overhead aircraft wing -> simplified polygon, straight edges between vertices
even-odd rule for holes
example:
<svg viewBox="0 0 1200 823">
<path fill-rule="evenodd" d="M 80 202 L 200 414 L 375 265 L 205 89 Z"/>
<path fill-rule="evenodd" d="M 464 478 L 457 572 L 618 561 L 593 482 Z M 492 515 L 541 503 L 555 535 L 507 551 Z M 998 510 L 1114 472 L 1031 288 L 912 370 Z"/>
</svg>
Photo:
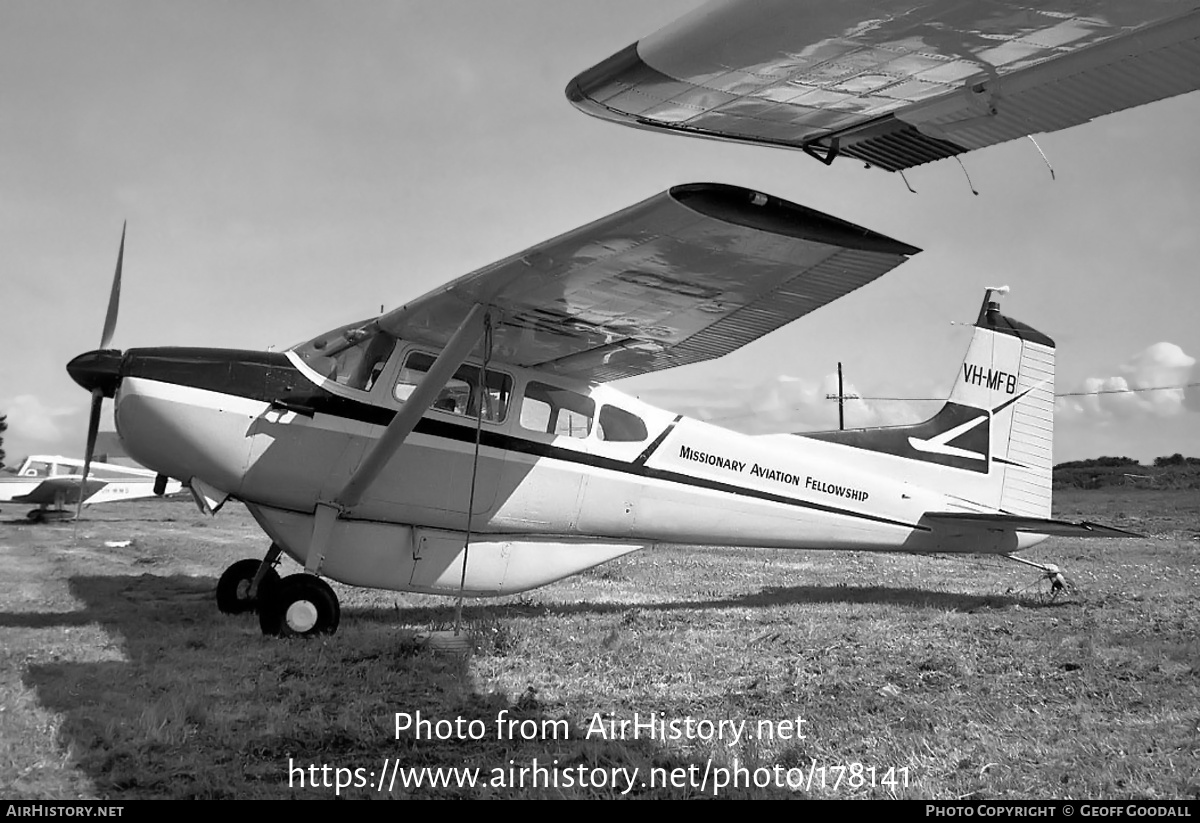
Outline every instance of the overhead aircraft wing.
<svg viewBox="0 0 1200 823">
<path fill-rule="evenodd" d="M 928 513 L 924 517 L 938 524 L 972 528 L 999 529 L 1050 535 L 1055 536 L 1100 538 L 1109 537 L 1142 537 L 1143 535 L 1095 523 L 1084 521 L 1076 523 L 1068 521 L 1002 514 L 946 512 L 947 513 Z"/>
<path fill-rule="evenodd" d="M 827 163 L 842 154 L 893 172 L 1034 133 L 1056 131 L 1111 113 L 1200 88 L 1200 4 L 1195 0 L 769 0 L 720 0 L 709 3 L 579 75 L 566 88 L 570 102 L 589 114 L 636 127 L 803 150 Z"/>
<path fill-rule="evenodd" d="M 462 277 L 376 320 L 380 328 L 399 337 L 442 348 L 475 304 L 491 308 L 494 317 L 493 358 L 597 383 L 720 357 L 879 277 L 920 249 L 804 207 L 740 187 L 715 184 L 692 184 L 678 187 Z"/>
<path fill-rule="evenodd" d="M 84 483 L 81 476 L 65 475 L 48 478 L 41 483 L 26 495 L 13 498 L 13 502 L 26 503 L 36 505 L 74 504 L 79 502 L 81 492 L 84 501 L 106 486 L 108 481 L 91 479 Z"/>
</svg>

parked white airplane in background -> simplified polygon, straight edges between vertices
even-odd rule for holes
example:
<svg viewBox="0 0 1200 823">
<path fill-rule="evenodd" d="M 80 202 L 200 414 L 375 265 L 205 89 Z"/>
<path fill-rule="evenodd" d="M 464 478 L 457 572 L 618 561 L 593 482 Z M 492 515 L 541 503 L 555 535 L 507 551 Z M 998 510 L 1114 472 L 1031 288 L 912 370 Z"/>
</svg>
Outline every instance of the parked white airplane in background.
<svg viewBox="0 0 1200 823">
<path fill-rule="evenodd" d="M 110 463 L 92 462 L 85 482 L 84 477 L 84 460 L 60 456 L 36 455 L 26 458 L 16 471 L 0 473 L 0 503 L 10 502 L 38 506 L 27 514 L 30 520 L 40 521 L 71 516 L 66 506 L 89 505 L 179 492 L 182 487 L 178 481 L 165 481 L 161 489 L 156 492 L 156 473 L 145 469 Z"/>
<path fill-rule="evenodd" d="M 703 6 L 576 77 L 566 89 L 570 102 L 591 115 L 640 128 L 803 151 L 827 164 L 846 156 L 889 171 L 897 171 L 1040 132 L 1054 132 L 1106 114 L 1200 89 L 1200 6 L 1193 0 L 872 0 L 868 3 L 839 0 L 719 0 Z"/>
<path fill-rule="evenodd" d="M 761 193 L 722 184 L 683 185 L 464 277 L 387 314 L 328 332 L 284 353 L 172 348 L 93 351 L 76 357 L 67 369 L 97 400 L 114 396 L 117 429 L 130 456 L 157 472 L 186 481 L 202 504 L 214 508 L 229 497 L 242 501 L 274 543 L 264 560 L 243 560 L 226 571 L 218 586 L 218 604 L 228 612 L 257 607 L 264 633 L 292 635 L 334 631 L 340 618 L 336 595 L 318 574 L 352 585 L 443 594 L 499 595 L 535 588 L 655 543 L 894 551 L 1014 553 L 1050 535 L 1115 536 L 1126 532 L 1049 520 L 1054 343 L 1040 332 L 1002 316 L 989 291 L 950 400 L 937 416 L 918 425 L 809 435 L 747 436 L 650 406 L 604 385 L 606 381 L 721 356 L 872 281 L 920 250 L 871 231 Z M 272 567 L 283 551 L 306 569 L 279 581 Z"/>
</svg>

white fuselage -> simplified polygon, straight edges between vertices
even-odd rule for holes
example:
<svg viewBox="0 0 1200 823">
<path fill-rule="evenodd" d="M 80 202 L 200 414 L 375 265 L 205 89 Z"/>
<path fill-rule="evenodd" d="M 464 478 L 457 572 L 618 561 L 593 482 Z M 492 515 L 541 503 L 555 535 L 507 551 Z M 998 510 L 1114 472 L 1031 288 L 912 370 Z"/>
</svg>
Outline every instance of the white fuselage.
<svg viewBox="0 0 1200 823">
<path fill-rule="evenodd" d="M 315 561 L 307 556 L 316 504 L 333 500 L 401 405 L 391 394 L 399 353 L 371 391 L 357 391 L 323 378 L 289 352 L 292 367 L 317 390 L 341 404 L 337 412 L 284 408 L 267 400 L 134 376 L 124 378 L 116 398 L 116 421 L 126 449 L 138 461 L 170 476 L 199 481 L 208 489 L 243 500 L 270 536 L 296 559 L 333 578 L 358 585 L 439 592 L 457 589 L 456 558 L 461 557 L 464 531 L 472 531 L 473 594 L 490 594 L 532 588 L 652 543 L 854 550 L 1012 552 L 1038 540 L 980 531 L 964 542 L 922 523 L 924 512 L 983 509 L 913 483 L 900 472 L 886 472 L 887 456 L 792 435 L 748 436 L 655 408 L 606 386 L 579 384 L 514 367 L 490 365 L 512 378 L 511 401 L 502 420 L 481 423 L 477 460 L 475 419 L 432 407 L 352 512 L 342 512 L 330 550 Z M 533 431 L 521 406 L 530 382 L 553 384 L 592 401 L 599 422 L 607 405 L 644 423 L 644 436 L 606 439 L 601 426 L 590 420 L 573 431 Z"/>
</svg>

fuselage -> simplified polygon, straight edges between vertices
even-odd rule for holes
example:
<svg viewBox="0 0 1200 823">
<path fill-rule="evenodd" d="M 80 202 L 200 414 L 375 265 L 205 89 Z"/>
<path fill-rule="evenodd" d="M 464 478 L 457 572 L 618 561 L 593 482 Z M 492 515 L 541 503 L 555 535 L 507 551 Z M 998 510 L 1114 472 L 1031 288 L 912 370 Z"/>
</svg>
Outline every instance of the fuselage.
<svg viewBox="0 0 1200 823">
<path fill-rule="evenodd" d="M 479 423 L 463 404 L 435 403 L 357 506 L 343 519 L 512 538 L 529 535 L 618 542 L 634 546 L 656 543 L 855 550 L 1012 552 L 1037 540 L 983 531 L 969 541 L 939 532 L 921 519 L 927 511 L 984 509 L 921 486 L 899 473 L 880 471 L 879 458 L 839 444 L 792 435 L 749 436 L 658 409 L 607 386 L 581 384 L 528 369 L 491 362 L 486 371 L 494 405 Z M 278 542 L 297 543 L 294 534 L 272 523 L 312 515 L 317 502 L 332 500 L 401 406 L 407 364 L 436 353 L 401 341 L 368 386 L 357 387 L 320 374 L 297 354 L 195 349 L 134 349 L 124 356 L 115 416 L 125 449 L 138 461 L 166 475 L 192 481 L 244 502 Z M 300 559 L 304 548 L 283 546 Z"/>
</svg>

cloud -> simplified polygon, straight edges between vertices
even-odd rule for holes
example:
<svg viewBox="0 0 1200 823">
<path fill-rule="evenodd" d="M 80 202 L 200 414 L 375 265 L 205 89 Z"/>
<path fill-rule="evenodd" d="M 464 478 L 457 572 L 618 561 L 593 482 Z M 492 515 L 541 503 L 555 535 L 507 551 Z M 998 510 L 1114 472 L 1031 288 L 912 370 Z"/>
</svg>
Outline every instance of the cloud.
<svg viewBox="0 0 1200 823">
<path fill-rule="evenodd" d="M 1191 411 L 1200 411 L 1200 394 L 1193 389 L 1190 394 L 1184 384 L 1194 382 L 1192 375 L 1196 359 L 1186 354 L 1177 344 L 1159 341 L 1137 354 L 1119 368 L 1119 374 L 1103 377 L 1090 377 L 1069 396 L 1060 397 L 1056 404 L 1056 413 L 1068 419 L 1090 418 L 1095 420 L 1128 419 L 1143 417 L 1170 418 Z"/>
<path fill-rule="evenodd" d="M 72 432 L 71 426 L 61 419 L 70 416 L 77 412 L 76 406 L 54 407 L 45 405 L 34 395 L 19 395 L 0 404 L 0 413 L 7 416 L 7 430 L 4 437 L 39 443 L 48 443 L 60 440 L 67 434 Z"/>
</svg>

